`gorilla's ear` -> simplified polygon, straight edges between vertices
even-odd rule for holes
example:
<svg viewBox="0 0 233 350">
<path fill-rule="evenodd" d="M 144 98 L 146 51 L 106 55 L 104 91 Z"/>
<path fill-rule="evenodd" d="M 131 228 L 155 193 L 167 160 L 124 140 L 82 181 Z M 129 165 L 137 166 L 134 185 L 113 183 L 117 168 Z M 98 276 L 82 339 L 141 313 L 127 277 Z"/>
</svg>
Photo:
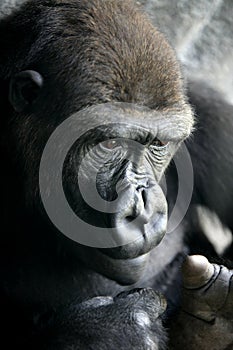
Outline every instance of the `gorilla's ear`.
<svg viewBox="0 0 233 350">
<path fill-rule="evenodd" d="M 9 100 L 13 107 L 17 112 L 22 112 L 34 102 L 38 96 L 39 92 L 43 85 L 43 78 L 38 72 L 30 70 L 26 70 L 28 71 L 23 71 L 19 73 L 12 78 L 10 82 L 9 93 Z"/>
</svg>

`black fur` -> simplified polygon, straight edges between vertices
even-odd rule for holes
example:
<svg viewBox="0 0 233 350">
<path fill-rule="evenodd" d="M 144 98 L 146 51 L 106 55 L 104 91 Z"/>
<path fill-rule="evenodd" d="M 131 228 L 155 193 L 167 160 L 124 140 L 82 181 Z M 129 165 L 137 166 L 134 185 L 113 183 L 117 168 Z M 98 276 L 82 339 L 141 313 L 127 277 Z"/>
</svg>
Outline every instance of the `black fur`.
<svg viewBox="0 0 233 350">
<path fill-rule="evenodd" d="M 86 208 L 74 186 L 76 175 L 85 148 L 118 135 L 127 135 L 147 146 L 158 137 L 146 116 L 154 115 L 160 123 L 167 121 L 166 133 L 171 153 L 164 161 L 163 169 L 159 171 L 157 164 L 153 166 L 140 157 L 139 161 L 146 164 L 146 180 L 156 185 L 156 191 L 147 192 L 146 183 L 138 183 L 150 197 L 148 206 L 161 215 L 165 215 L 165 201 L 162 195 L 157 196 L 158 183 L 172 156 L 191 130 L 193 121 L 192 113 L 185 95 L 179 67 L 174 53 L 164 38 L 130 0 L 40 0 L 28 2 L 17 12 L 0 22 L 0 45 L 2 52 L 0 58 L 1 150 L 3 169 L 1 173 L 2 197 L 1 223 L 2 227 L 1 244 L 1 313 L 4 326 L 3 339 L 6 343 L 5 350 L 21 346 L 25 349 L 125 349 L 165 349 L 166 332 L 162 324 L 161 314 L 164 310 L 163 298 L 148 287 L 164 293 L 169 303 L 166 322 L 179 303 L 179 289 L 181 282 L 179 268 L 185 255 L 189 252 L 189 242 L 183 241 L 184 230 L 180 229 L 149 253 L 158 242 L 155 229 L 155 240 L 147 244 L 140 242 L 115 249 L 101 250 L 84 247 L 70 240 L 55 229 L 44 211 L 39 194 L 38 175 L 41 156 L 47 140 L 56 127 L 74 112 L 83 111 L 85 119 L 80 124 L 103 118 L 107 109 L 114 118 L 109 130 L 94 129 L 76 144 L 72 148 L 66 160 L 64 174 L 64 187 L 72 208 L 82 217 L 95 220 L 101 228 L 108 221 L 111 227 L 118 218 L 111 216 L 106 218 Z M 113 157 L 112 166 L 104 170 L 97 184 L 103 197 L 111 201 L 115 195 L 113 189 L 117 177 L 128 180 L 127 174 L 137 179 L 139 169 L 124 162 L 116 166 L 117 160 Z M 131 116 L 131 124 L 142 123 L 135 129 L 123 130 L 119 121 Z M 124 109 L 121 102 L 130 104 Z M 122 201 L 128 198 L 123 192 Z M 92 172 L 90 163 L 90 180 Z"/>
</svg>

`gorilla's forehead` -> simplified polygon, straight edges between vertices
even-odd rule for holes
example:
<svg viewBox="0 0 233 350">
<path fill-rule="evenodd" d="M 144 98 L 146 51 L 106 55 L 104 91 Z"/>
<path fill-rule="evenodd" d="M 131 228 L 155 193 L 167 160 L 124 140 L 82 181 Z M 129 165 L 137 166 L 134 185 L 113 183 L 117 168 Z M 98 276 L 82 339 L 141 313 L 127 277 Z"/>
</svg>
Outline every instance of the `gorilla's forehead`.
<svg viewBox="0 0 233 350">
<path fill-rule="evenodd" d="M 174 52 L 165 39 L 163 35 L 158 32 L 141 12 L 137 10 L 134 2 L 121 0 L 115 1 L 110 0 L 84 1 L 70 1 L 68 6 L 65 2 L 55 1 L 54 8 L 43 4 L 44 12 L 43 26 L 50 28 L 50 36 L 44 49 L 47 62 L 51 56 L 52 59 L 47 66 L 49 72 L 56 70 L 57 80 L 67 86 L 67 91 L 72 88 L 72 95 L 77 91 L 78 97 L 84 99 L 87 95 L 88 101 L 92 98 L 99 102 L 104 101 L 140 102 L 150 107 L 163 106 L 169 106 L 180 101 L 183 97 L 182 85 L 179 67 Z"/>
<path fill-rule="evenodd" d="M 60 127 L 63 128 L 62 124 L 65 125 L 68 130 L 73 130 L 77 129 L 80 135 L 92 129 L 97 130 L 101 133 L 106 133 L 111 137 L 125 137 L 134 139 L 136 135 L 140 137 L 140 133 L 145 140 L 145 136 L 153 138 L 159 135 L 161 137 L 165 140 L 177 142 L 184 140 L 191 133 L 194 121 L 192 111 L 189 105 L 182 106 L 182 109 L 175 109 L 166 111 L 152 110 L 146 107 L 127 103 L 115 102 L 117 103 L 111 103 L 101 104 L 84 109 L 74 114 L 63 122 Z"/>
</svg>

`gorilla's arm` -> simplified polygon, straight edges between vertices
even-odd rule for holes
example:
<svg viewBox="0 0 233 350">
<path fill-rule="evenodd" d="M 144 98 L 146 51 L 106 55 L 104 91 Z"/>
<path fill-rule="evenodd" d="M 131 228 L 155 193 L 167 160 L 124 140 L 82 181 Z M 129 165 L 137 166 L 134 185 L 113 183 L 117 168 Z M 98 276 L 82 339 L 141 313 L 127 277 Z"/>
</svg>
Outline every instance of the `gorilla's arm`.
<svg viewBox="0 0 233 350">
<path fill-rule="evenodd" d="M 207 348 L 219 350 L 232 349 L 233 343 L 233 271 L 221 265 L 214 264 L 210 264 L 207 259 L 202 256 L 192 256 L 187 258 L 183 266 L 183 297 L 182 310 L 172 325 L 170 341 L 170 349 L 182 350 L 186 348 L 187 344 L 190 350 L 206 350 Z"/>
<path fill-rule="evenodd" d="M 151 289 L 135 289 L 129 292 L 123 292 L 115 297 L 96 297 L 79 304 L 72 304 L 62 312 L 62 309 L 51 323 L 31 340 L 31 344 L 23 345 L 27 348 L 39 349 L 62 350 L 68 349 L 105 350 L 111 349 L 128 350 L 133 349 L 137 350 L 148 349 L 165 349 L 166 333 L 163 328 L 160 316 L 164 311 L 166 307 L 165 299 Z"/>
</svg>

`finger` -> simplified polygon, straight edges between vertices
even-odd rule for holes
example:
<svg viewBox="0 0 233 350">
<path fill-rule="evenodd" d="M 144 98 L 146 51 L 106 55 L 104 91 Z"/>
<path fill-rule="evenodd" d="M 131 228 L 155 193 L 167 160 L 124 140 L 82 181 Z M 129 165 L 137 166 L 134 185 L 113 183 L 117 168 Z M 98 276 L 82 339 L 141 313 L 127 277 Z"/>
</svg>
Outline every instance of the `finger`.
<svg viewBox="0 0 233 350">
<path fill-rule="evenodd" d="M 203 256 L 197 255 L 193 255 L 195 256 L 188 256 L 183 264 L 182 269 L 183 280 L 183 284 L 185 288 L 192 289 L 199 288 L 205 285 L 211 278 L 214 274 L 214 266 Z"/>
<path fill-rule="evenodd" d="M 209 322 L 215 320 L 217 313 L 224 312 L 232 313 L 232 300 L 233 290 L 232 281 L 233 271 L 226 268 L 226 267 L 214 264 L 210 264 L 208 260 L 205 257 L 196 255 L 197 256 L 189 256 L 184 263 L 182 269 L 184 290 L 183 301 L 183 309 L 187 312 L 197 317 Z M 229 304 L 226 309 L 224 306 L 225 304 Z"/>
</svg>

